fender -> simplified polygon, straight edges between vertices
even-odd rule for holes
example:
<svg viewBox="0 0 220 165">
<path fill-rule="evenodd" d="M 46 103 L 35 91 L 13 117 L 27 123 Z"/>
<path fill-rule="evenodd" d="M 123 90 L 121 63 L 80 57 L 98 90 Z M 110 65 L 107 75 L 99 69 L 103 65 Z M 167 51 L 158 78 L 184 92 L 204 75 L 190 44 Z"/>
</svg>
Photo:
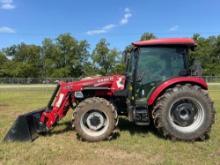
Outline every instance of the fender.
<svg viewBox="0 0 220 165">
<path fill-rule="evenodd" d="M 208 89 L 208 86 L 204 79 L 199 77 L 194 77 L 191 76 L 187 77 L 178 77 L 172 78 L 162 83 L 157 87 L 154 90 L 150 95 L 150 96 L 147 102 L 148 105 L 152 105 L 156 100 L 161 93 L 162 92 L 166 89 L 176 84 L 182 84 L 189 83 L 196 84 L 200 86 L 205 89 Z"/>
</svg>

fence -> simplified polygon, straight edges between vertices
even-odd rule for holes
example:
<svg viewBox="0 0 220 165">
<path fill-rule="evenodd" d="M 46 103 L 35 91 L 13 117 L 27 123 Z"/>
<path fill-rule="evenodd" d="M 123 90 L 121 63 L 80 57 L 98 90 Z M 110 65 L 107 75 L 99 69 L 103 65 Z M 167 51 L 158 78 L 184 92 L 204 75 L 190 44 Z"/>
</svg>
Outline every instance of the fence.
<svg viewBox="0 0 220 165">
<path fill-rule="evenodd" d="M 212 83 L 220 83 L 220 76 L 206 76 L 202 77 L 207 81 L 205 82 Z"/>
<path fill-rule="evenodd" d="M 0 78 L 0 84 L 54 84 L 58 81 L 75 81 L 79 79 L 80 78 Z"/>
<path fill-rule="evenodd" d="M 75 81 L 80 79 L 78 78 L 0 78 L 0 84 L 54 84 L 58 81 Z M 202 77 L 207 81 L 205 82 L 212 83 L 220 83 L 220 76 L 206 76 Z"/>
</svg>

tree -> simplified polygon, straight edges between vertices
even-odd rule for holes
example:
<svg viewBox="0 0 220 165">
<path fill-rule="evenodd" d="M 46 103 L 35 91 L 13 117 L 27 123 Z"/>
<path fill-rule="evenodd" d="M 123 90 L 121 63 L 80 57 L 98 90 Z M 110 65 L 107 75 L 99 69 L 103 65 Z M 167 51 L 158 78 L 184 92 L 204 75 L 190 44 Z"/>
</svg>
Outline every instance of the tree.
<svg viewBox="0 0 220 165">
<path fill-rule="evenodd" d="M 7 60 L 6 56 L 1 52 L 0 53 L 0 68 Z"/>
<path fill-rule="evenodd" d="M 43 77 L 58 77 L 57 73 L 58 74 L 60 75 L 56 70 L 61 67 L 60 64 L 60 53 L 56 45 L 57 44 L 54 44 L 52 40 L 48 38 L 46 38 L 42 43 L 42 48 L 41 50 L 42 54 L 41 59 L 42 57 L 43 73 L 42 71 Z"/>
<path fill-rule="evenodd" d="M 146 40 L 155 39 L 156 37 L 153 33 L 147 32 L 146 32 L 143 34 L 142 35 L 140 39 L 141 41 Z"/>
<path fill-rule="evenodd" d="M 193 37 L 197 44 L 197 46 L 194 52 L 193 50 L 190 54 L 190 59 L 191 65 L 194 58 L 195 59 L 198 61 L 200 61 L 202 66 L 204 75 L 220 75 L 220 70 L 219 66 L 220 60 L 220 56 L 219 52 L 220 46 L 219 48 L 220 42 L 220 37 L 218 36 L 211 36 L 207 38 L 202 37 L 198 34 L 194 34 Z"/>
<path fill-rule="evenodd" d="M 91 63 L 91 55 L 88 50 L 89 48 L 89 43 L 85 40 L 83 40 L 78 42 L 77 54 L 77 58 L 75 62 L 76 62 L 74 68 L 74 76 L 75 74 L 77 78 L 78 77 L 81 76 L 86 75 L 88 74 L 88 70 L 87 69 L 89 65 L 90 67 Z M 92 66 L 89 71 L 90 73 L 94 72 L 94 68 Z"/>
<path fill-rule="evenodd" d="M 210 61 L 212 65 L 212 70 L 211 68 L 212 74 L 217 75 L 219 76 L 220 74 L 220 34 L 219 36 L 213 37 L 209 37 L 210 43 L 213 47 L 213 49 L 211 53 L 210 54 Z"/>
<path fill-rule="evenodd" d="M 92 60 L 90 63 L 89 61 L 85 63 L 84 62 L 83 69 L 84 74 L 82 75 L 87 76 L 91 76 L 98 75 L 99 71 L 97 67 L 96 68 L 94 64 L 93 66 Z"/>
<path fill-rule="evenodd" d="M 107 74 L 112 73 L 117 65 L 119 64 L 119 52 L 115 49 L 109 49 L 109 44 L 105 39 L 101 39 L 97 44 L 92 54 L 92 58 L 95 65 L 95 66 L 99 68 L 99 73 L 104 75 Z"/>
<path fill-rule="evenodd" d="M 1 52 L 0 53 L 0 77 L 2 77 L 6 76 L 5 70 L 5 66 L 8 61 L 7 57 Z"/>
<path fill-rule="evenodd" d="M 117 49 L 111 49 L 109 43 L 104 39 L 100 39 L 92 53 L 89 52 L 89 43 L 85 40 L 78 40 L 69 34 L 67 33 L 59 35 L 55 40 L 47 38 L 44 39 L 41 46 L 34 45 L 30 45 L 23 43 L 8 47 L 0 51 L 0 77 L 57 77 L 55 78 L 64 77 L 79 77 L 100 74 L 104 75 L 109 74 L 119 74 L 124 73 L 124 64 L 123 57 Z M 190 51 L 190 63 L 192 64 L 194 58 L 200 61 L 202 66 L 204 75 L 209 75 L 220 76 L 220 36 L 210 36 L 206 38 L 194 33 L 193 38 L 198 44 L 194 51 Z M 145 33 L 141 36 L 141 40 L 147 40 L 157 38 L 153 33 Z M 127 51 L 131 50 L 134 46 L 130 45 L 126 48 Z"/>
<path fill-rule="evenodd" d="M 11 47 L 7 48 L 3 50 L 6 56 L 7 56 L 11 58 L 11 60 L 6 63 L 5 70 L 5 74 L 12 77 L 39 77 L 40 73 L 41 73 L 40 60 L 40 47 L 35 45 L 27 45 L 23 43 L 22 43 L 18 45 L 14 45 Z"/>
<path fill-rule="evenodd" d="M 62 34 L 58 36 L 54 42 L 50 39 L 45 39 L 42 44 L 42 50 L 44 65 L 44 75 L 48 77 L 78 77 L 82 76 L 87 72 L 83 69 L 85 68 L 84 66 L 88 64 L 89 56 L 90 55 L 88 51 L 89 46 L 88 42 L 84 40 L 80 41 L 77 40 L 69 34 L 68 33 L 66 34 Z"/>
</svg>

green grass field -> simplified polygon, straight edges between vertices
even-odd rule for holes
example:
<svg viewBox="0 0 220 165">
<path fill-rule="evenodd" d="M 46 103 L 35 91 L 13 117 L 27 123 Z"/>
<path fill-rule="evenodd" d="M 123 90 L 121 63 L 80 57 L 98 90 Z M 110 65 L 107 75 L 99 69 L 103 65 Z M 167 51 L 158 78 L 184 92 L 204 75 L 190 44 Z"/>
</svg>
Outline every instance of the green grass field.
<svg viewBox="0 0 220 165">
<path fill-rule="evenodd" d="M 196 142 L 192 143 L 188 142 L 175 142 L 158 137 L 154 130 L 147 127 L 139 127 L 132 124 L 122 117 L 119 124 L 120 134 L 118 138 L 111 141 L 92 143 L 82 142 L 78 140 L 74 131 L 70 129 L 70 122 L 72 113 L 70 110 L 67 115 L 52 131 L 50 135 L 40 137 L 32 143 L 6 143 L 0 142 L 0 164 L 23 164 L 51 164 L 55 165 L 64 164 L 92 164 L 113 164 L 182 164 L 220 164 L 220 109 L 220 85 L 210 85 L 210 94 L 215 103 L 215 107 L 217 112 L 216 117 L 216 121 L 213 126 L 210 138 L 203 142 Z M 13 88 L 5 86 L 0 88 L 0 140 L 2 140 L 7 131 L 18 115 L 42 107 L 46 105 L 49 98 L 52 93 L 53 87 L 44 88 L 40 87 L 31 87 Z"/>
</svg>

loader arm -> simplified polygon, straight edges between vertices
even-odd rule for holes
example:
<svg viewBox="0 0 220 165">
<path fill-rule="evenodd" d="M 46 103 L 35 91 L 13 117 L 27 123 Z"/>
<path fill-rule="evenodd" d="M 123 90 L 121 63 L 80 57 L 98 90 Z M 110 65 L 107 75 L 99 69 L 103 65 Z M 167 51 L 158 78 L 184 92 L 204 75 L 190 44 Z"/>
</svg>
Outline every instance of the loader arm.
<svg viewBox="0 0 220 165">
<path fill-rule="evenodd" d="M 106 97 L 111 97 L 117 91 L 124 89 L 125 80 L 125 76 L 121 75 L 115 75 L 113 76 L 106 76 L 100 77 L 102 76 L 89 77 L 73 82 L 64 82 L 60 81 L 57 86 L 53 93 L 51 98 L 46 108 L 43 108 L 18 116 L 16 120 L 12 126 L 9 130 L 4 139 L 4 141 L 33 141 L 37 137 L 39 133 L 47 132 L 49 130 L 60 120 L 66 115 L 71 106 L 73 108 L 73 104 L 76 105 L 78 100 L 83 100 L 87 96 L 80 97 L 80 93 L 82 96 L 84 91 L 92 91 L 94 94 L 94 96 L 101 97 L 105 96 Z"/>
<path fill-rule="evenodd" d="M 80 92 L 81 94 L 83 90 L 91 90 L 95 91 L 95 96 L 99 96 L 101 95 L 108 96 L 112 96 L 116 91 L 125 89 L 124 88 L 125 80 L 125 76 L 108 76 L 104 77 L 100 77 L 74 82 L 59 82 L 48 104 L 47 108 L 42 114 L 39 121 L 41 126 L 46 126 L 46 129 L 50 129 L 55 123 L 63 118 L 66 114 L 72 105 L 76 101 L 75 92 Z"/>
<path fill-rule="evenodd" d="M 46 108 L 42 108 L 35 111 L 31 112 L 18 116 L 16 120 L 4 138 L 4 141 L 32 141 L 37 138 L 39 133 L 42 133 L 48 131 L 54 124 L 65 116 L 70 106 L 70 104 L 69 97 L 73 91 L 73 89 L 68 86 L 67 87 L 67 83 L 61 82 L 59 82 Z"/>
<path fill-rule="evenodd" d="M 69 88 L 66 84 L 61 82 L 61 83 L 58 84 L 51 98 L 45 111 L 41 114 L 40 121 L 39 121 L 41 126 L 45 125 L 47 129 L 50 129 L 54 124 L 65 116 L 68 111 L 70 107 L 70 94 L 74 92 L 72 88 Z"/>
</svg>

